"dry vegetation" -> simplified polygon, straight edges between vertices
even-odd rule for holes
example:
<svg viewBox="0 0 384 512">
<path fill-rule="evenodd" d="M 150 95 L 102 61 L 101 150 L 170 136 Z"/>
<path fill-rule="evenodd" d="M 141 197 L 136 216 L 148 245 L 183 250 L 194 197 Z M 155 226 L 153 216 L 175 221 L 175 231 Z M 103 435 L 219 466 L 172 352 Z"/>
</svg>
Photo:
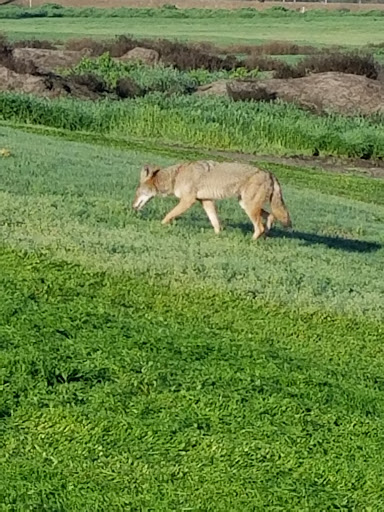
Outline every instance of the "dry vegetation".
<svg viewBox="0 0 384 512">
<path fill-rule="evenodd" d="M 209 42 L 187 43 L 162 39 L 137 39 L 133 37 L 123 35 L 110 40 L 96 40 L 91 38 L 71 39 L 65 43 L 64 49 L 69 51 L 84 52 L 93 57 L 97 57 L 107 52 L 114 58 L 119 58 L 135 48 L 139 47 L 154 50 L 158 53 L 162 63 L 184 71 L 199 69 L 205 69 L 209 71 L 225 70 L 230 71 L 243 66 L 250 70 L 269 71 L 275 71 L 275 78 L 293 78 L 305 76 L 309 73 L 337 72 L 362 75 L 376 80 L 380 75 L 381 67 L 369 51 L 363 52 L 356 51 L 345 52 L 338 48 L 327 48 L 320 51 L 311 45 L 303 45 L 282 41 L 273 41 L 259 45 L 250 45 L 236 44 L 223 47 L 219 47 Z M 19 72 L 27 72 L 33 74 L 33 68 L 28 71 L 27 63 L 16 63 L 12 56 L 12 48 L 30 48 L 54 50 L 58 46 L 50 41 L 38 40 L 21 40 L 11 45 L 4 36 L 0 36 L 0 64 Z M 289 65 L 280 59 L 270 57 L 282 55 L 308 55 L 295 66 Z M 370 49 L 382 47 L 378 44 L 370 47 Z M 245 59 L 240 59 L 239 55 L 244 55 Z M 22 71 L 25 66 L 26 71 Z"/>
<path fill-rule="evenodd" d="M 358 52 L 336 52 L 332 53 L 324 52 L 317 55 L 312 55 L 305 58 L 295 66 L 290 66 L 286 64 L 276 69 L 275 78 L 294 78 L 306 76 L 310 73 L 316 73 L 335 72 L 359 75 L 364 76 L 371 79 L 376 80 L 381 76 L 381 65 L 376 61 L 372 55 Z"/>
<path fill-rule="evenodd" d="M 199 44 L 176 42 L 163 39 L 156 40 L 148 39 L 137 39 L 127 36 L 120 36 L 111 41 L 98 41 L 91 38 L 87 38 L 70 40 L 64 45 L 67 50 L 76 51 L 88 50 L 90 54 L 95 57 L 99 56 L 107 52 L 113 57 L 117 58 L 121 57 L 134 48 L 139 47 L 154 50 L 158 52 L 162 62 L 166 65 L 170 65 L 180 70 L 205 69 L 210 71 L 225 70 L 231 70 L 244 64 L 232 54 L 227 54 L 225 57 L 219 56 L 224 52 L 213 45 L 205 43 Z"/>
</svg>

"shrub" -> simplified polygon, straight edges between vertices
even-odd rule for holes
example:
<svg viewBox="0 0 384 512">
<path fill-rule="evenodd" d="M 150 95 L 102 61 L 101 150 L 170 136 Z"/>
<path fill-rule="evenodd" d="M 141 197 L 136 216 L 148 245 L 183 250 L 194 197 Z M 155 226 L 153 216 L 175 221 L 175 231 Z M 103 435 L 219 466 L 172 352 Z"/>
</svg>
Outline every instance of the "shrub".
<svg viewBox="0 0 384 512">
<path fill-rule="evenodd" d="M 65 44 L 65 49 L 71 51 L 79 51 L 88 50 L 90 55 L 95 57 L 99 56 L 108 51 L 108 43 L 104 41 L 98 41 L 91 38 L 84 38 L 80 39 L 74 39 L 68 40 Z"/>
<path fill-rule="evenodd" d="M 296 55 L 313 54 L 319 52 L 315 47 L 308 45 L 300 45 L 286 41 L 272 41 L 267 43 L 266 43 L 252 47 L 251 53 L 257 55 Z"/>
<path fill-rule="evenodd" d="M 0 63 L 1 65 L 9 68 L 13 59 L 12 51 L 12 47 L 9 43 L 6 37 L 2 34 L 0 34 Z"/>
<path fill-rule="evenodd" d="M 104 80 L 94 74 L 88 73 L 89 74 L 76 75 L 72 75 L 68 77 L 69 81 L 76 85 L 82 86 L 92 92 L 99 93 L 110 92 Z"/>
<path fill-rule="evenodd" d="M 324 53 L 305 58 L 297 64 L 297 70 L 304 74 L 310 73 L 336 72 L 353 74 L 366 76 L 367 78 L 376 79 L 378 78 L 381 68 L 379 64 L 371 54 L 363 54 L 356 52 L 343 53 L 339 52 L 328 54 Z"/>
<path fill-rule="evenodd" d="M 193 70 L 188 72 L 179 70 L 169 66 L 161 65 L 153 67 L 136 62 L 128 61 L 123 62 L 114 60 L 107 53 L 96 59 L 85 58 L 68 73 L 73 74 L 82 74 L 91 73 L 103 78 L 110 87 L 115 87 L 120 79 L 127 78 L 131 80 L 139 87 L 142 94 L 155 91 L 162 92 L 167 92 L 171 91 L 181 93 L 191 93 L 200 85 L 208 83 L 222 78 L 231 77 L 231 73 L 221 71 L 213 73 L 203 69 Z M 239 76 L 248 76 L 255 73 L 250 73 L 242 68 L 238 68 L 241 72 Z"/>
<path fill-rule="evenodd" d="M 305 76 L 305 72 L 297 67 L 296 66 L 292 66 L 286 63 L 282 62 L 278 69 L 274 72 L 273 78 L 284 79 L 295 78 L 299 78 Z"/>
<path fill-rule="evenodd" d="M 228 71 L 240 67 L 241 63 L 233 56 L 227 56 L 223 58 L 209 53 L 204 52 L 197 47 L 182 43 L 163 39 L 156 42 L 151 47 L 158 51 L 162 61 L 166 64 L 176 67 L 177 69 L 186 71 L 194 69 L 205 69 L 211 71 L 227 70 Z"/>
<path fill-rule="evenodd" d="M 365 76 L 371 79 L 378 79 L 381 73 L 381 65 L 376 61 L 372 55 L 355 52 L 346 53 L 336 52 L 331 53 L 323 52 L 321 54 L 310 56 L 303 59 L 295 66 L 291 66 L 285 63 L 277 69 L 274 74 L 274 78 L 296 78 L 305 76 L 309 73 L 318 73 L 333 72 L 346 73 Z"/>
<path fill-rule="evenodd" d="M 272 71 L 280 69 L 284 64 L 282 61 L 268 57 L 256 54 L 251 54 L 244 62 L 245 67 L 250 70 L 257 69 L 260 71 Z"/>
<path fill-rule="evenodd" d="M 30 40 L 19 40 L 14 42 L 13 45 L 14 48 L 26 48 L 47 49 L 53 50 L 57 49 L 56 45 L 50 41 L 46 40 L 42 40 L 32 39 Z"/>
<path fill-rule="evenodd" d="M 17 73 L 26 74 L 37 74 L 37 69 L 35 65 L 30 61 L 25 61 L 15 58 L 13 52 L 13 47 L 4 35 L 0 35 L 0 65 L 5 67 Z"/>
<path fill-rule="evenodd" d="M 138 46 L 143 46 L 143 43 L 129 36 L 120 35 L 122 36 L 115 37 L 117 38 L 109 44 L 108 49 L 109 52 L 112 57 L 120 57 L 124 55 L 129 51 Z"/>
<path fill-rule="evenodd" d="M 143 93 L 140 88 L 131 78 L 128 77 L 118 78 L 115 90 L 117 95 L 122 99 L 131 98 L 137 97 L 143 95 Z"/>
<path fill-rule="evenodd" d="M 90 50 L 90 55 L 96 57 L 108 52 L 113 57 L 121 57 L 129 51 L 138 46 L 144 48 L 156 50 L 165 64 L 176 68 L 182 71 L 188 71 L 194 69 L 205 69 L 209 71 L 214 71 L 225 70 L 229 71 L 241 66 L 241 62 L 233 55 L 222 57 L 216 54 L 219 50 L 207 43 L 193 43 L 189 44 L 164 39 L 154 40 L 146 39 L 138 40 L 130 36 L 124 36 L 122 35 L 111 41 L 96 41 L 90 38 L 76 39 L 68 41 L 65 46 L 67 50 L 80 51 L 85 49 Z"/>
</svg>

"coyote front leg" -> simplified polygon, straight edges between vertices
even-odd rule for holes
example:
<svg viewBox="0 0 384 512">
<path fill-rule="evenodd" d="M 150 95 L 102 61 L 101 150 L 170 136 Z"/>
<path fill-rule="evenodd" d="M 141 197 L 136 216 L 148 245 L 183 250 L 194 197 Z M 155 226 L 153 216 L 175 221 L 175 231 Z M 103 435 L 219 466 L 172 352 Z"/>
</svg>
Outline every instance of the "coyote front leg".
<svg viewBox="0 0 384 512">
<path fill-rule="evenodd" d="M 173 220 L 175 218 L 179 216 L 192 206 L 195 203 L 196 199 L 195 197 L 191 197 L 187 198 L 182 198 L 178 204 L 166 215 L 162 221 L 162 224 L 167 224 Z"/>
</svg>

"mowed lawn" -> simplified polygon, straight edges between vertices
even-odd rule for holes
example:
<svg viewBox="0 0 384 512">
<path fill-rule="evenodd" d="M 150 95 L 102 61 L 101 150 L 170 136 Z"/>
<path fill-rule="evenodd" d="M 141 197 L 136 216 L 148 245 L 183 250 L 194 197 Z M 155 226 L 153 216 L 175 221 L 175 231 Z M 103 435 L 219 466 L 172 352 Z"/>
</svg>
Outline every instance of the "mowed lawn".
<svg viewBox="0 0 384 512">
<path fill-rule="evenodd" d="M 339 197 L 331 185 L 336 175 L 315 191 L 296 173 L 281 182 L 296 227 L 290 234 L 277 227 L 270 239 L 252 243 L 249 223 L 235 201 L 225 201 L 219 211 L 227 229 L 217 238 L 198 205 L 171 227 L 161 227 L 159 220 L 174 204 L 173 199 L 154 200 L 142 214 L 135 214 L 129 209 L 141 164 L 145 162 L 173 163 L 176 158 L 57 139 L 0 127 L 0 146 L 9 148 L 14 156 L 0 159 L 0 270 L 0 496 L 1 510 L 109 511 L 126 510 L 300 510 L 382 510 L 384 505 L 382 452 L 384 448 L 384 342 L 383 311 L 384 206 L 371 202 L 369 178 L 361 178 L 359 192 L 367 190 L 366 202 L 356 200 L 353 188 Z"/>
<path fill-rule="evenodd" d="M 384 26 L 384 17 L 362 16 L 330 16 L 323 17 L 265 17 L 245 19 L 235 17 L 186 19 L 149 17 L 117 18 L 60 18 L 0 19 L 0 32 L 4 33 L 12 39 L 32 38 L 58 40 L 86 37 L 105 38 L 128 33 L 137 37 L 160 37 L 185 40 L 209 41 L 219 43 L 252 43 L 256 44 L 271 40 L 283 40 L 301 43 L 350 46 L 359 46 L 370 43 L 377 43 L 383 40 Z"/>
</svg>

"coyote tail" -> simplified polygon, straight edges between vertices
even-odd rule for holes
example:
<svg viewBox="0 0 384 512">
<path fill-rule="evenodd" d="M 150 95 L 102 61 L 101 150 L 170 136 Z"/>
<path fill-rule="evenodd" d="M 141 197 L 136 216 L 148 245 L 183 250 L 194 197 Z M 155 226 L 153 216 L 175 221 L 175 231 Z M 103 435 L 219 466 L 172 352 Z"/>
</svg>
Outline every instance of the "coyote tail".
<svg viewBox="0 0 384 512">
<path fill-rule="evenodd" d="M 278 221 L 279 221 L 286 227 L 292 227 L 292 224 L 289 212 L 285 204 L 283 199 L 281 187 L 276 177 L 271 174 L 273 182 L 273 189 L 271 197 L 271 207 L 272 213 Z"/>
</svg>

